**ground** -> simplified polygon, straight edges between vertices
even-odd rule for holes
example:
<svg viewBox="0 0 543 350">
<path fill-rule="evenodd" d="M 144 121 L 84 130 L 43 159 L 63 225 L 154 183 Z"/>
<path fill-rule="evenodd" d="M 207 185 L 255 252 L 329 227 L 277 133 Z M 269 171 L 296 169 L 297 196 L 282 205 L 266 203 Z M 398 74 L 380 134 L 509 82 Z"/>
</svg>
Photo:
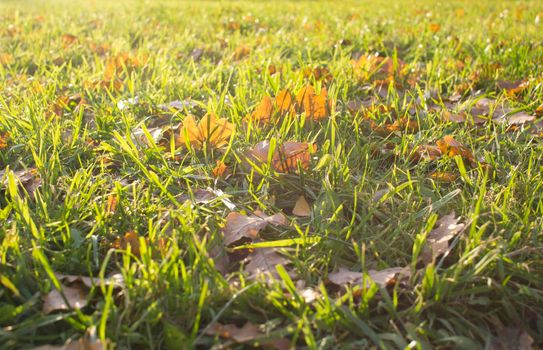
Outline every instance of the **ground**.
<svg viewBox="0 0 543 350">
<path fill-rule="evenodd" d="M 538 1 L 443 1 L 279 2 L 56 1 L 2 1 L 0 13 L 0 349 L 80 349 L 95 348 L 128 349 L 288 348 L 312 349 L 535 349 L 543 345 L 543 48 L 543 3 Z"/>
</svg>

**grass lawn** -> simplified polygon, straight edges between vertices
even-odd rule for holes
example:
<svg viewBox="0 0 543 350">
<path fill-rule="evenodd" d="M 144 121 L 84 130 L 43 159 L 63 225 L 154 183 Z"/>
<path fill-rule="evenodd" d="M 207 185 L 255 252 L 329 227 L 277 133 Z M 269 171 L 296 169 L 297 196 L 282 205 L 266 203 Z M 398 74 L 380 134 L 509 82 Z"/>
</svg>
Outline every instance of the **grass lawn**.
<svg viewBox="0 0 543 350">
<path fill-rule="evenodd" d="M 0 349 L 369 349 L 539 349 L 543 344 L 543 1 L 448 1 L 226 2 L 29 0 L 0 2 Z"/>
</svg>

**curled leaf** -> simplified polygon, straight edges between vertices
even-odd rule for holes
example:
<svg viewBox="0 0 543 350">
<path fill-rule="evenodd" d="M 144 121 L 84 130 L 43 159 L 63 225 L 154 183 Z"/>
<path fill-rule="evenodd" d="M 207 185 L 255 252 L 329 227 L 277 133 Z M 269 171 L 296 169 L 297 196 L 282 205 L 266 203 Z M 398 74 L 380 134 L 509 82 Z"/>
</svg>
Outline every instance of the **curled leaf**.
<svg viewBox="0 0 543 350">
<path fill-rule="evenodd" d="M 296 96 L 296 100 L 298 105 L 302 110 L 305 114 L 307 118 L 317 121 L 324 119 L 329 116 L 333 106 L 333 102 L 327 98 L 328 93 L 326 88 L 322 87 L 319 95 L 316 95 L 315 89 L 311 85 L 307 85 L 299 91 Z"/>
</svg>

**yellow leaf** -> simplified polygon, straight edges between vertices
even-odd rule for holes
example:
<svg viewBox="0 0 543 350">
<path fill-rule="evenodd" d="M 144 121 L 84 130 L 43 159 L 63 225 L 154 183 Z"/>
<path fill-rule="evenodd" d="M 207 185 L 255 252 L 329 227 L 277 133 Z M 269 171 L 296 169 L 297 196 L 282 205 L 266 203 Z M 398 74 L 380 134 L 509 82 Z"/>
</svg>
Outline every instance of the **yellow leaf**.
<svg viewBox="0 0 543 350">
<path fill-rule="evenodd" d="M 293 215 L 299 216 L 302 217 L 307 217 L 311 215 L 311 210 L 309 205 L 307 201 L 303 195 L 298 198 L 292 211 Z"/>
</svg>

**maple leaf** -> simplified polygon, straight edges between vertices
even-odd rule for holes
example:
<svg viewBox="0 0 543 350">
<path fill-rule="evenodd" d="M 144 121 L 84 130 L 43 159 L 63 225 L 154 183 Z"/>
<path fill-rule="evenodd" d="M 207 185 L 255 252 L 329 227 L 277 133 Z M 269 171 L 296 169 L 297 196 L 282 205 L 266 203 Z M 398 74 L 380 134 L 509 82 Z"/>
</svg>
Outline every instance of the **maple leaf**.
<svg viewBox="0 0 543 350">
<path fill-rule="evenodd" d="M 282 144 L 277 145 L 272 156 L 271 167 L 276 171 L 284 173 L 298 173 L 298 164 L 303 170 L 308 170 L 311 159 L 311 154 L 316 151 L 317 146 L 313 144 L 303 143 L 291 141 L 288 141 Z M 266 140 L 267 141 L 262 141 L 255 145 L 255 147 L 247 152 L 245 156 L 253 162 L 262 163 L 267 163 L 270 150 L 270 142 Z"/>
<path fill-rule="evenodd" d="M 422 260 L 427 264 L 433 261 L 437 257 L 448 252 L 449 250 L 449 241 L 464 229 L 465 225 L 457 222 L 461 219 L 456 217 L 454 211 L 451 214 L 444 216 L 437 221 L 435 227 L 428 235 L 426 240 L 426 244 L 423 249 L 422 256 Z"/>
<path fill-rule="evenodd" d="M 195 149 L 201 149 L 206 143 L 216 148 L 220 148 L 228 144 L 228 142 L 234 131 L 234 125 L 226 120 L 225 118 L 217 118 L 212 112 L 202 118 L 197 125 L 193 116 L 187 116 L 183 121 L 179 136 L 177 139 L 177 144 L 186 144 L 185 140 Z"/>
<path fill-rule="evenodd" d="M 333 106 L 333 102 L 328 100 L 327 95 L 327 89 L 324 87 L 322 87 L 319 95 L 316 95 L 314 87 L 310 85 L 307 85 L 300 90 L 296 96 L 296 100 L 299 107 L 305 114 L 307 118 L 317 121 L 324 119 L 329 116 L 330 116 L 330 112 Z"/>
<path fill-rule="evenodd" d="M 278 225 L 287 225 L 289 220 L 281 213 L 279 213 L 269 216 L 258 210 L 253 214 L 248 216 L 237 212 L 230 212 L 226 218 L 226 224 L 223 230 L 224 238 L 224 242 L 227 246 L 243 239 L 248 239 L 253 240 L 257 237 L 259 232 L 269 224 Z"/>
</svg>

